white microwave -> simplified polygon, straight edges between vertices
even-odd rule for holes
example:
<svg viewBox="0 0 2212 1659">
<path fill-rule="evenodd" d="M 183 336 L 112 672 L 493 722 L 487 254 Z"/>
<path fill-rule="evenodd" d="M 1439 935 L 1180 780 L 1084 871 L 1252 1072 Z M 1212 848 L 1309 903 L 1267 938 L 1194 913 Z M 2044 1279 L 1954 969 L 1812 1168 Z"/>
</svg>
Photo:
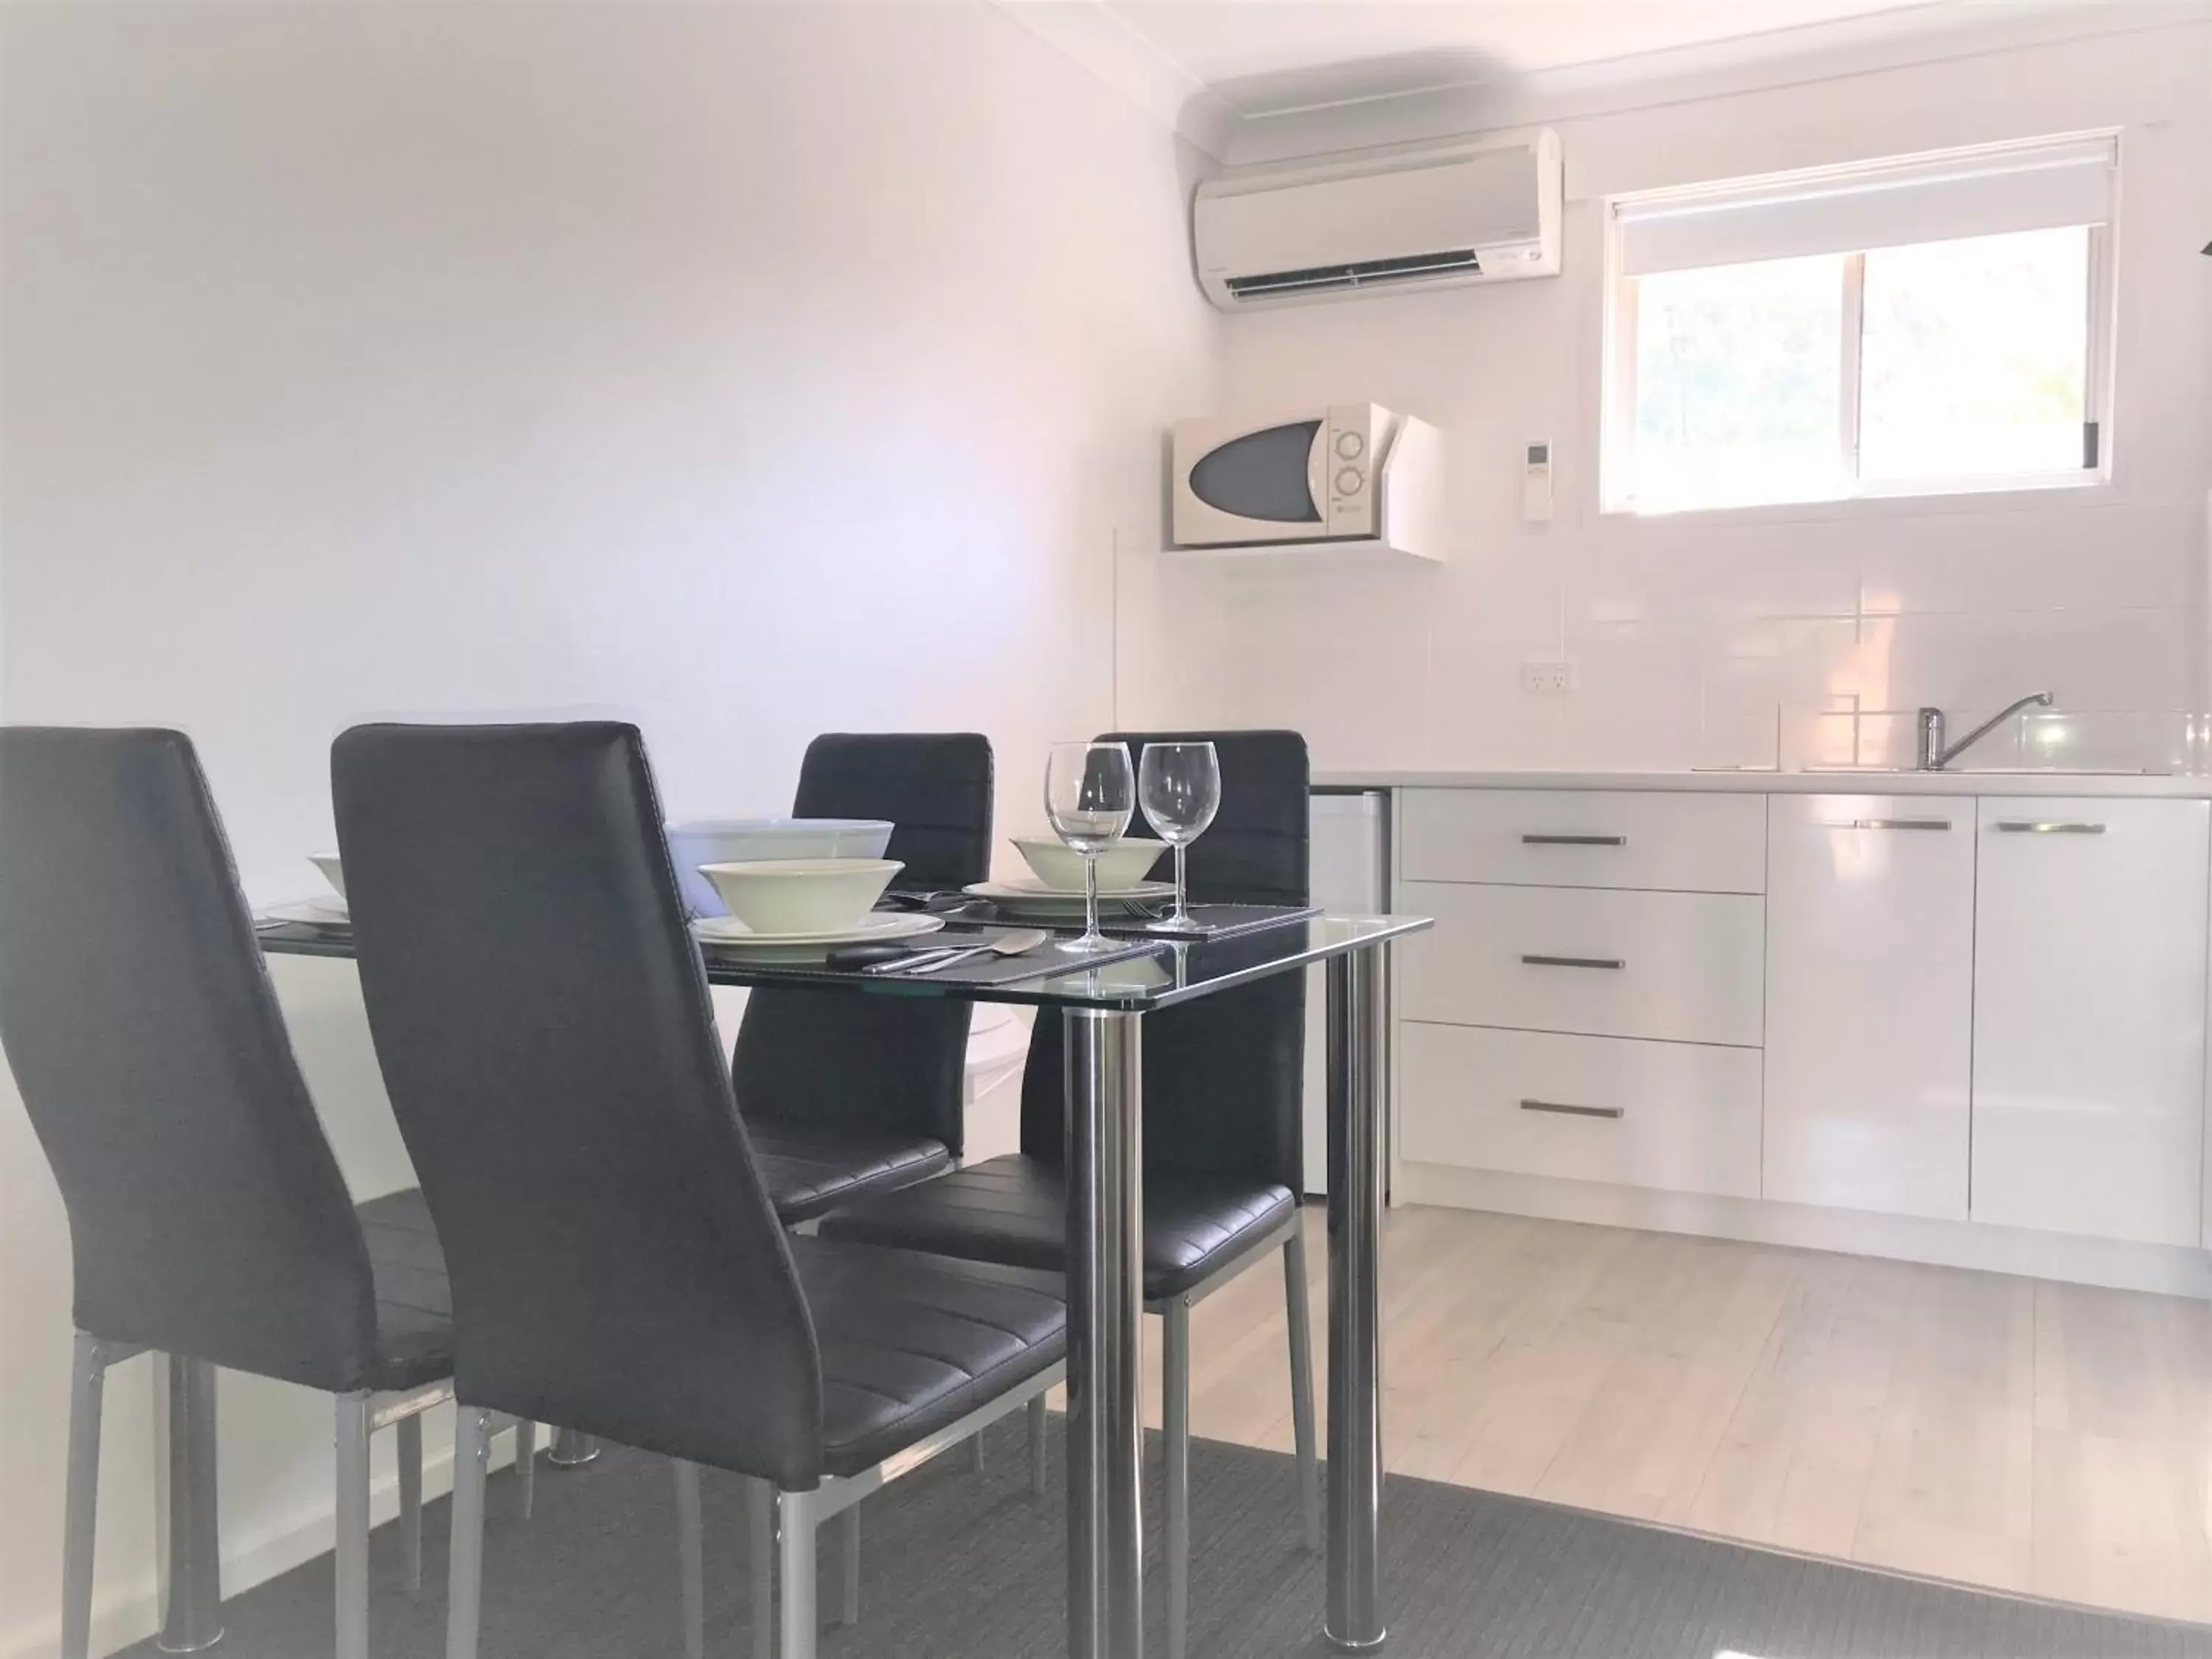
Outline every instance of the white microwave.
<svg viewBox="0 0 2212 1659">
<path fill-rule="evenodd" d="M 1370 404 L 1334 406 L 1269 421 L 1198 419 L 1177 422 L 1172 438 L 1171 540 L 1177 547 L 1262 546 L 1274 544 L 1376 539 L 1382 535 L 1382 477 L 1406 420 L 1390 410 Z"/>
</svg>

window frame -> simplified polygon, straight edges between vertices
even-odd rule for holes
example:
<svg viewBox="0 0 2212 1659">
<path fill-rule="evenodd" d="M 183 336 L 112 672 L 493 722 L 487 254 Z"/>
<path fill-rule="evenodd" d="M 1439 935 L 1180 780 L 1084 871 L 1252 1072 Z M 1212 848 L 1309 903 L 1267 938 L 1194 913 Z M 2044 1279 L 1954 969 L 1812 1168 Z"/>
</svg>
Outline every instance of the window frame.
<svg viewBox="0 0 2212 1659">
<path fill-rule="evenodd" d="M 2020 144 L 1899 157 L 1873 164 L 1885 170 L 1942 167 L 1948 157 L 2034 149 L 2069 140 L 2109 140 L 2114 148 L 2113 200 L 2107 219 L 2087 226 L 2084 375 L 2085 420 L 2097 428 L 2096 465 L 2063 471 L 1868 480 L 1861 476 L 1858 436 L 1863 326 L 1865 250 L 1835 254 L 1841 264 L 1838 457 L 1849 485 L 1843 493 L 1752 501 L 1639 507 L 1633 495 L 1639 307 L 1635 303 L 1638 277 L 1626 274 L 1621 204 L 1724 192 L 1732 187 L 1772 186 L 1778 174 L 1607 198 L 1603 201 L 1604 256 L 1598 468 L 1599 514 L 1605 518 L 1679 519 L 1690 514 L 1836 516 L 1881 503 L 1935 503 L 1946 500 L 2110 489 L 2112 479 L 2113 344 L 2117 330 L 2116 231 L 2119 216 L 2123 134 L 2114 130 L 2026 141 Z M 1839 170 L 1811 169 L 1794 176 L 1813 182 Z M 1947 239 L 1899 246 L 1929 246 Z"/>
</svg>

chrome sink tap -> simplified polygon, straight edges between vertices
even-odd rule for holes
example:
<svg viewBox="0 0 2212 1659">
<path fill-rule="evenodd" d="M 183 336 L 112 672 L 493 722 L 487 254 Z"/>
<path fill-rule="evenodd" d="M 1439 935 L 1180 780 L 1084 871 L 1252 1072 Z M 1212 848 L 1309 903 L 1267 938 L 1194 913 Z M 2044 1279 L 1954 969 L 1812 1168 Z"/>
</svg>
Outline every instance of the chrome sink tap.
<svg viewBox="0 0 2212 1659">
<path fill-rule="evenodd" d="M 1952 761 L 2000 725 L 2032 705 L 2048 707 L 2054 702 L 2054 695 L 2046 690 L 2023 696 L 1954 743 L 1945 746 L 1946 723 L 1943 710 L 1934 707 L 1921 707 L 1917 712 L 1917 769 L 1923 771 L 1943 771 Z"/>
</svg>

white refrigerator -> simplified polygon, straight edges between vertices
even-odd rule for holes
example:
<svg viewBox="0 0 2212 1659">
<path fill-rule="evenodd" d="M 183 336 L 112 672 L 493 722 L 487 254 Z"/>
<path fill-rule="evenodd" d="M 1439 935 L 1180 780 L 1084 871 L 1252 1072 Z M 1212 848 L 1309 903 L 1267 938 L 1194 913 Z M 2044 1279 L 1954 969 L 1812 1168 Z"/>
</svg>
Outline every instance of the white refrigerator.
<svg viewBox="0 0 2212 1659">
<path fill-rule="evenodd" d="M 1381 914 L 1389 909 L 1388 830 L 1387 794 L 1375 791 L 1316 791 L 1310 799 L 1310 875 L 1312 902 L 1334 914 Z M 1305 1190 L 1313 1195 L 1325 1193 L 1327 1185 L 1326 968 L 1309 969 L 1305 1037 L 1304 1154 Z"/>
</svg>

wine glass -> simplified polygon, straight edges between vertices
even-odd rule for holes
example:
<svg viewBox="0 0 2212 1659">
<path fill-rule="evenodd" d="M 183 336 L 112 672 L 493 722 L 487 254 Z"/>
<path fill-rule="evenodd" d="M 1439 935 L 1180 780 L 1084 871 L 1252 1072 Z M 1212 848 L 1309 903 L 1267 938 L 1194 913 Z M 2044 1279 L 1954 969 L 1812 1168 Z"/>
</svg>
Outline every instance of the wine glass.
<svg viewBox="0 0 2212 1659">
<path fill-rule="evenodd" d="M 1161 840 L 1173 848 L 1175 855 L 1175 905 L 1170 915 L 1148 925 L 1155 929 L 1187 931 L 1193 922 L 1187 904 L 1185 860 L 1186 848 L 1209 828 L 1220 805 L 1221 785 L 1217 750 L 1211 741 L 1149 743 L 1144 749 L 1139 771 L 1138 794 L 1144 817 Z"/>
<path fill-rule="evenodd" d="M 1135 786 L 1131 758 L 1124 743 L 1057 742 L 1050 748 L 1045 785 L 1045 808 L 1052 830 L 1071 850 L 1084 857 L 1085 866 L 1085 930 L 1078 939 L 1060 941 L 1060 950 L 1090 954 L 1113 946 L 1098 928 L 1097 858 L 1124 836 L 1134 809 Z"/>
</svg>

